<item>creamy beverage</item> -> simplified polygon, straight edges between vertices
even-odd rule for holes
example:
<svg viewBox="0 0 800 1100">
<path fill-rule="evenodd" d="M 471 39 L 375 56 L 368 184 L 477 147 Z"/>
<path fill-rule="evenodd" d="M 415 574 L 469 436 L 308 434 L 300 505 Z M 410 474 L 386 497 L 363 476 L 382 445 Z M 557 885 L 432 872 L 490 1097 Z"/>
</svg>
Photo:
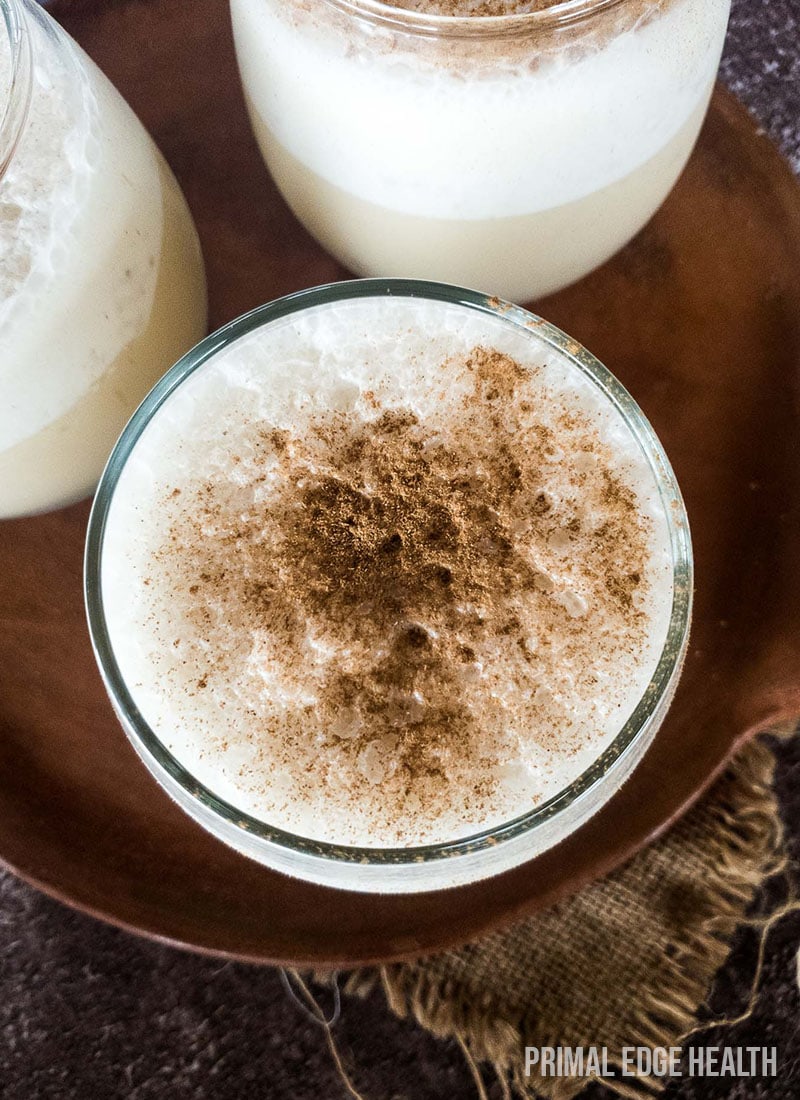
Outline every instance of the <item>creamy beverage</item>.
<svg viewBox="0 0 800 1100">
<path fill-rule="evenodd" d="M 91 493 L 120 429 L 155 380 L 206 331 L 206 297 L 202 261 L 191 217 L 173 176 L 133 113 L 98 69 L 37 5 L 0 0 L 19 20 L 22 48 L 12 49 L 7 38 L 0 48 L 0 96 L 10 100 L 11 77 L 16 77 L 16 97 L 26 90 L 20 76 L 29 49 L 30 100 L 22 128 L 4 171 L 0 162 L 0 503 L 0 519 L 63 505 Z"/>
<path fill-rule="evenodd" d="M 342 262 L 358 274 L 415 276 L 495 289 L 509 299 L 523 301 L 567 285 L 605 260 L 643 226 L 671 189 L 689 156 L 707 107 L 724 38 L 730 0 L 621 0 L 613 5 L 586 2 L 580 18 L 559 23 L 559 6 L 511 1 L 478 4 L 465 0 L 425 0 L 392 6 L 368 0 L 231 0 L 238 58 L 254 131 L 277 184 L 302 223 Z"/>
<path fill-rule="evenodd" d="M 673 529 L 683 512 L 665 508 L 662 485 L 641 439 L 596 380 L 527 313 L 518 318 L 449 301 L 412 297 L 402 282 L 396 294 L 342 298 L 281 315 L 227 343 L 171 391 L 134 442 L 109 501 L 102 539 L 101 568 L 86 583 L 97 584 L 112 657 L 140 718 L 189 775 L 240 814 L 310 840 L 373 849 L 441 844 L 491 829 L 542 806 L 596 764 L 645 697 L 666 648 L 675 597 Z"/>
</svg>

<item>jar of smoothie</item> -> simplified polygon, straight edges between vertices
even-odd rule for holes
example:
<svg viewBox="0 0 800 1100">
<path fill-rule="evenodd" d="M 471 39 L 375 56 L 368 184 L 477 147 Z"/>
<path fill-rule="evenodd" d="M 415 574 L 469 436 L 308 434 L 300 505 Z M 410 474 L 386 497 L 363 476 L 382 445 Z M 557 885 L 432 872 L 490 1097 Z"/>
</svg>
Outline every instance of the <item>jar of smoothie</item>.
<svg viewBox="0 0 800 1100">
<path fill-rule="evenodd" d="M 541 296 L 575 281 L 611 256 L 645 224 L 667 195 L 687 161 L 706 111 L 722 48 L 731 0 L 394 0 L 231 0 L 236 46 L 248 106 L 259 145 L 280 190 L 305 227 L 346 266 L 358 274 L 431 278 L 491 290 L 518 302 Z"/>
<path fill-rule="evenodd" d="M 144 395 L 166 369 L 204 334 L 207 316 L 205 279 L 198 239 L 186 203 L 171 172 L 137 118 L 102 73 L 58 25 L 31 0 L 0 0 L 0 398 L 0 519 L 63 506 L 92 492 L 117 435 Z"/>
</svg>

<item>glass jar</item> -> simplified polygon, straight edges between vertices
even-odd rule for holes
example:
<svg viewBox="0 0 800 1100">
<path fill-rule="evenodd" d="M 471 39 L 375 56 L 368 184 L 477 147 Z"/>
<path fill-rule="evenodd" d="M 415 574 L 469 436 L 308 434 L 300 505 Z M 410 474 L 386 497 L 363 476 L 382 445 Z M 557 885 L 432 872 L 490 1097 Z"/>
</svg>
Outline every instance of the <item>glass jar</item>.
<svg viewBox="0 0 800 1100">
<path fill-rule="evenodd" d="M 198 239 L 188 208 L 171 171 L 136 117 L 104 75 L 57 24 L 32 0 L 0 0 L 0 457 L 0 518 L 29 514 L 66 505 L 91 493 L 122 425 L 161 374 L 205 333 L 207 318 L 205 277 Z"/>
<path fill-rule="evenodd" d="M 707 107 L 719 61 L 730 0 L 568 0 L 524 14 L 462 17 L 426 14 L 372 0 L 231 0 L 236 46 L 248 109 L 261 150 L 281 192 L 302 223 L 335 257 L 356 274 L 430 278 L 493 291 L 521 303 L 574 282 L 608 258 L 645 224 L 673 186 L 691 151 Z"/>
<path fill-rule="evenodd" d="M 96 657 L 113 706 L 133 746 L 158 782 L 201 826 L 248 857 L 311 882 L 362 891 L 402 893 L 451 887 L 506 871 L 557 843 L 592 816 L 621 786 L 648 748 L 672 699 L 687 647 L 692 597 L 692 555 L 686 514 L 672 470 L 654 433 L 630 395 L 594 357 L 554 327 L 520 308 L 456 287 L 405 280 L 364 280 L 307 290 L 257 309 L 200 343 L 159 382 L 126 426 L 101 480 L 89 525 L 85 580 L 89 625 Z M 455 480 L 441 455 L 443 401 L 474 411 L 471 386 L 456 372 L 440 394 L 423 359 L 433 345 L 446 365 L 460 341 L 479 350 L 468 371 L 493 347 L 531 371 L 532 387 L 546 376 L 556 379 L 558 402 L 527 397 L 520 406 L 545 450 L 533 460 L 531 511 L 514 494 L 528 475 L 502 441 L 497 450 L 515 503 L 483 505 L 480 487 L 499 483 L 483 454 L 483 421 L 477 422 L 477 459 L 460 439 Z M 424 517 L 443 515 L 449 505 L 428 506 L 426 485 L 469 501 L 462 543 L 443 541 L 448 518 L 417 535 L 378 537 L 373 577 L 365 550 L 327 586 L 323 556 L 280 541 L 296 521 L 313 534 L 327 523 L 324 496 L 370 449 L 346 433 L 360 423 L 390 425 L 378 458 L 397 474 L 366 473 L 363 485 L 411 486 Z M 586 488 L 594 459 L 549 433 L 547 416 L 564 401 L 558 432 L 582 423 L 569 410 L 594 410 L 604 449 L 637 486 L 634 512 L 653 533 L 646 603 L 631 604 L 615 578 L 641 581 L 628 560 L 629 526 L 596 574 L 597 596 L 576 597 L 547 579 L 543 553 L 572 562 L 573 533 L 583 527 L 589 556 L 610 530 L 602 502 L 626 499 L 605 480 L 596 499 Z M 493 561 L 527 531 L 535 514 L 555 532 L 520 544 L 521 559 L 545 568 L 521 594 L 510 572 L 509 586 L 480 584 L 465 598 L 460 561 Z M 271 521 L 265 489 L 297 454 L 301 500 L 292 497 L 275 550 L 266 535 Z M 641 661 L 631 672 L 627 634 L 589 608 L 619 597 L 645 630 Z M 427 540 L 445 563 L 401 573 L 415 539 Z M 325 449 L 341 430 L 345 433 L 344 467 L 304 454 L 304 438 Z M 351 582 L 357 595 L 344 612 L 304 601 L 308 592 L 348 593 Z M 576 493 L 558 491 L 540 461 L 559 471 L 574 465 Z M 329 548 L 336 571 L 348 538 L 334 526 Z M 403 842 L 387 843 L 396 801 L 404 820 Z M 531 751 L 527 772 L 540 793 L 519 789 L 518 762 Z M 374 489 L 345 490 L 342 500 L 356 511 Z M 486 402 L 504 392 L 501 375 L 487 375 Z M 391 498 L 369 505 L 371 516 L 395 516 Z M 404 428 L 418 416 L 426 436 L 404 441 Z M 291 573 L 298 562 L 311 562 L 311 581 Z M 417 357 L 418 316 L 424 319 L 424 356 Z M 494 591 L 508 593 L 494 609 L 480 602 Z M 505 509 L 509 540 L 493 526 Z M 217 485 L 234 508 L 217 507 Z M 452 642 L 452 663 L 435 663 Z M 417 370 L 421 389 L 402 380 Z M 518 441 L 523 428 L 499 429 Z M 468 815 L 450 820 L 450 804 Z M 445 718 L 436 696 L 443 683 Z M 358 517 L 343 515 L 348 532 Z M 580 659 L 568 638 L 585 648 Z"/>
</svg>

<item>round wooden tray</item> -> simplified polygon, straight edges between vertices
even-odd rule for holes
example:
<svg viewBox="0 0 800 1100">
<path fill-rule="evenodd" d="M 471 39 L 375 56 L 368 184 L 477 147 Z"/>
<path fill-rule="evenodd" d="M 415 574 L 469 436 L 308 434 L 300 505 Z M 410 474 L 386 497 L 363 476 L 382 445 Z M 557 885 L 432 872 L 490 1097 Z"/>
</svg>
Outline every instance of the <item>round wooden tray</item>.
<svg viewBox="0 0 800 1100">
<path fill-rule="evenodd" d="M 582 283 L 537 305 L 538 310 L 587 345 L 618 374 L 642 405 L 665 444 L 685 493 L 695 540 L 698 594 L 691 650 L 675 703 L 649 754 L 621 793 L 579 833 L 528 865 L 482 884 L 432 895 L 373 898 L 304 885 L 250 863 L 210 838 L 168 800 L 137 760 L 107 703 L 89 647 L 80 590 L 86 504 L 46 517 L 0 525 L 0 855 L 14 871 L 57 898 L 124 927 L 197 950 L 267 961 L 343 965 L 417 955 L 455 945 L 553 901 L 612 868 L 658 834 L 699 795 L 745 737 L 800 711 L 800 343 L 800 191 L 786 167 L 733 98 L 718 90 L 697 151 L 673 195 L 646 230 L 616 258 Z M 293 220 L 268 178 L 250 135 L 235 69 L 225 0 L 159 0 L 110 5 L 100 13 L 62 6 L 65 23 L 139 111 L 177 172 L 195 214 L 208 264 L 214 326 L 276 295 L 345 275 Z"/>
</svg>

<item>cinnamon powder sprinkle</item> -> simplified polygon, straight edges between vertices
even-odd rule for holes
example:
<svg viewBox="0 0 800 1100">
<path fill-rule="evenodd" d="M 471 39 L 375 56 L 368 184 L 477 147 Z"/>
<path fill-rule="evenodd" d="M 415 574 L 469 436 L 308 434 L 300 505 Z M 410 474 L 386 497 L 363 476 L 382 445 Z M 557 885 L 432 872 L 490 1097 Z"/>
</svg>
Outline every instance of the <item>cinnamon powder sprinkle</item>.
<svg viewBox="0 0 800 1100">
<path fill-rule="evenodd" d="M 472 381 L 447 427 L 425 423 L 411 407 L 382 407 L 374 394 L 363 395 L 361 415 L 333 411 L 313 416 L 298 433 L 252 423 L 247 447 L 237 440 L 236 484 L 221 476 L 166 492 L 165 507 L 171 508 L 168 538 L 155 556 L 157 565 L 186 596 L 188 629 L 180 653 L 191 669 L 184 691 L 227 701 L 230 709 L 208 733 L 210 752 L 234 731 L 248 743 L 252 767 L 242 766 L 241 783 L 252 786 L 280 773 L 285 806 L 298 800 L 318 809 L 328 795 L 372 807 L 376 827 L 402 841 L 415 835 L 415 822 L 445 813 L 465 822 L 492 813 L 503 767 L 519 755 L 519 727 L 546 753 L 576 753 L 574 721 L 552 689 L 559 662 L 578 677 L 577 697 L 591 698 L 599 668 L 624 650 L 634 665 L 646 635 L 650 527 L 632 490 L 612 472 L 606 447 L 587 415 L 563 411 L 553 428 L 537 418 L 530 370 L 491 348 L 475 347 L 460 367 Z M 572 495 L 552 498 L 546 472 L 562 464 L 570 471 Z"/>
</svg>

